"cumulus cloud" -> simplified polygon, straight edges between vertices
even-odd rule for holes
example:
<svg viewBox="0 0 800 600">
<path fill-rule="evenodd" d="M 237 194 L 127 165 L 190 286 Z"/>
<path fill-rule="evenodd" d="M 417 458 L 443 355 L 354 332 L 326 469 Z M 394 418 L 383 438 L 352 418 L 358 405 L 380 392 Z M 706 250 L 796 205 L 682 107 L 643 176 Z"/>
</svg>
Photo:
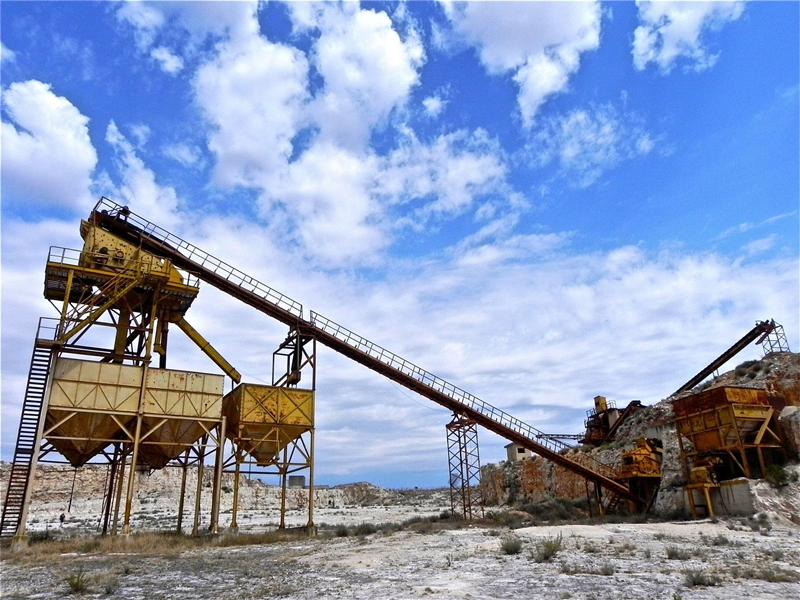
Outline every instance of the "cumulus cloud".
<svg viewBox="0 0 800 600">
<path fill-rule="evenodd" d="M 547 2 L 513 3 L 486 2 L 452 3 L 444 4 L 446 14 L 459 34 L 470 44 L 476 46 L 480 58 L 489 73 L 502 74 L 511 72 L 519 88 L 518 103 L 523 122 L 527 126 L 532 125 L 537 112 L 547 98 L 565 89 L 572 74 L 579 69 L 581 54 L 598 48 L 600 40 L 601 12 L 599 2 Z"/>
<path fill-rule="evenodd" d="M 433 95 L 423 99 L 422 103 L 425 110 L 426 115 L 432 118 L 436 118 L 440 115 L 448 101 L 437 95 Z"/>
<path fill-rule="evenodd" d="M 314 64 L 324 81 L 324 86 L 309 108 L 320 131 L 320 138 L 353 150 L 363 149 L 373 128 L 386 120 L 392 110 L 405 104 L 411 88 L 418 83 L 418 70 L 424 59 L 423 47 L 415 30 L 410 28 L 405 39 L 401 39 L 387 13 L 359 9 L 358 5 L 347 3 L 336 5 L 309 5 L 305 3 L 295 3 L 291 5 L 295 27 L 318 31 L 319 35 L 312 54 Z"/>
<path fill-rule="evenodd" d="M 11 50 L 0 42 L 0 62 L 14 62 L 16 59 L 16 53 Z"/>
<path fill-rule="evenodd" d="M 182 59 L 171 52 L 165 46 L 160 46 L 150 51 L 150 56 L 159 63 L 162 70 L 171 75 L 175 75 L 183 69 L 184 63 Z"/>
<path fill-rule="evenodd" d="M 635 116 L 622 114 L 611 105 L 603 105 L 584 109 L 576 109 L 569 113 L 546 120 L 532 138 L 527 147 L 534 164 L 542 167 L 555 162 L 563 176 L 570 178 L 576 187 L 586 187 L 594 182 L 605 172 L 624 160 L 649 153 L 655 145 L 655 139 Z"/>
<path fill-rule="evenodd" d="M 202 155 L 200 149 L 185 143 L 177 143 L 167 145 L 162 148 L 162 153 L 166 156 L 186 167 L 195 167 L 202 163 Z"/>
<path fill-rule="evenodd" d="M 263 186 L 265 177 L 272 173 L 283 171 L 292 153 L 292 139 L 305 122 L 304 106 L 308 99 L 307 84 L 308 65 L 304 55 L 296 49 L 280 44 L 274 44 L 256 34 L 247 39 L 226 46 L 219 55 L 199 68 L 194 81 L 195 98 L 213 129 L 209 135 L 208 146 L 218 159 L 214 171 L 215 184 L 226 186 Z"/>
<path fill-rule="evenodd" d="M 719 29 L 729 22 L 737 20 L 744 11 L 745 5 L 744 0 L 694 2 L 672 1 L 647 1 L 637 0 L 640 25 L 635 29 L 632 52 L 635 69 L 644 70 L 650 62 L 655 64 L 662 73 L 669 73 L 680 58 L 685 59 L 691 69 L 699 71 L 709 68 L 717 61 L 719 54 L 710 53 L 706 45 L 707 33 Z"/>
<path fill-rule="evenodd" d="M 113 120 L 108 126 L 106 132 L 106 140 L 115 151 L 115 165 L 119 174 L 119 184 L 113 186 L 107 193 L 119 202 L 130 206 L 133 211 L 139 213 L 169 229 L 177 223 L 176 210 L 178 206 L 177 194 L 172 187 L 158 185 L 154 172 L 146 166 L 144 162 L 137 154 L 133 145 L 120 131 Z"/>
<path fill-rule="evenodd" d="M 479 130 L 471 134 L 464 130 L 440 136 L 428 143 L 421 143 L 412 135 L 386 157 L 377 178 L 375 191 L 393 205 L 409 205 L 416 206 L 411 216 L 400 220 L 399 224 L 423 225 L 430 219 L 456 216 L 471 208 L 478 198 L 486 195 L 511 194 L 505 182 L 506 168 L 502 159 L 502 152 L 495 141 L 489 138 L 486 132 Z"/>
<path fill-rule="evenodd" d="M 2 164 L 2 180 L 4 200 L 13 202 L 24 201 L 28 203 L 52 205 L 75 209 L 85 207 L 90 200 L 91 175 L 97 163 L 97 154 L 89 136 L 88 119 L 66 98 L 56 95 L 49 84 L 34 80 L 12 83 L 3 93 L 3 106 L 10 121 L 2 120 L 3 159 Z"/>
<path fill-rule="evenodd" d="M 256 1 L 218 2 L 174 2 L 170 3 L 130 0 L 119 4 L 115 14 L 118 21 L 131 29 L 138 50 L 145 55 L 149 55 L 164 72 L 174 76 L 184 68 L 184 56 L 191 58 L 195 56 L 202 45 L 207 39 L 220 40 L 225 39 L 232 43 L 248 38 L 258 31 L 257 21 L 253 18 L 259 7 Z M 171 27 L 177 28 L 188 34 L 188 39 L 164 34 Z"/>
</svg>

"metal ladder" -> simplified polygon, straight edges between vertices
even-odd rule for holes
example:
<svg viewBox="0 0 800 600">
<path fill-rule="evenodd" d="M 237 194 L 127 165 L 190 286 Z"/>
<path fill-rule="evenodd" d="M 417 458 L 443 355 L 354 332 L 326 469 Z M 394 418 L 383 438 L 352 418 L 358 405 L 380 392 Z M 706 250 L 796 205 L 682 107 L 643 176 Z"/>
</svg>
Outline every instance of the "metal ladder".
<svg viewBox="0 0 800 600">
<path fill-rule="evenodd" d="M 16 533 L 20 523 L 25 497 L 30 479 L 31 469 L 34 457 L 38 451 L 37 444 L 38 433 L 48 378 L 51 366 L 53 353 L 51 347 L 36 343 L 34 347 L 25 394 L 17 440 L 6 496 L 0 521 L 0 538 L 10 538 Z"/>
</svg>

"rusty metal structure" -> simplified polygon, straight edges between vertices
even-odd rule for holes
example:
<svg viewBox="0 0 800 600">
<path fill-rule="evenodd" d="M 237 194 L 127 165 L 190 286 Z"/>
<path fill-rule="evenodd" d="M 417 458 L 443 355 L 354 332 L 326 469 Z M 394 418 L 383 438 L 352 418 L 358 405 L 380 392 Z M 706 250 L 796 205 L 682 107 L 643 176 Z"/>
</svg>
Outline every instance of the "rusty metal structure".
<svg viewBox="0 0 800 600">
<path fill-rule="evenodd" d="M 762 346 L 765 355 L 774 352 L 788 352 L 789 348 L 783 328 L 773 320 L 767 321 L 758 321 L 752 329 L 714 360 L 675 391 L 671 396 L 674 396 L 691 389 L 700 383 L 753 342 Z"/>
<path fill-rule="evenodd" d="M 480 486 L 480 465 L 477 422 L 454 413 L 452 420 L 446 426 L 448 451 L 449 479 L 451 506 L 452 514 L 466 519 L 483 518 L 482 496 Z"/>
<path fill-rule="evenodd" d="M 93 357 L 103 363 L 133 365 L 142 371 L 137 410 L 129 422 L 104 410 L 94 410 L 93 419 L 103 421 L 109 430 L 120 427 L 91 448 L 87 444 L 95 439 L 82 430 L 87 443 L 78 446 L 79 460 L 102 456 L 126 466 L 131 476 L 141 462 L 156 468 L 169 459 L 185 468 L 192 455 L 201 471 L 209 444 L 215 448 L 215 481 L 218 485 L 223 467 L 236 471 L 243 461 L 252 459 L 258 466 L 269 462 L 283 478 L 300 466 L 310 470 L 308 527 L 313 526 L 313 405 L 295 397 L 288 404 L 304 415 L 302 423 L 291 423 L 274 413 L 284 400 L 251 421 L 246 399 L 270 392 L 244 387 L 218 404 L 238 404 L 238 409 L 223 409 L 212 427 L 204 415 L 190 415 L 192 436 L 181 426 L 174 429 L 186 435 L 179 440 L 155 432 L 176 420 L 183 422 L 183 415 L 145 413 L 144 405 L 152 352 L 160 355 L 158 368 L 165 369 L 169 323 L 174 323 L 196 343 L 222 371 L 238 384 L 242 377 L 183 317 L 197 293 L 199 279 L 290 327 L 290 336 L 273 357 L 280 362 L 285 359 L 287 368 L 273 375 L 273 388 L 295 388 L 300 380 L 301 365 L 313 368 L 315 343 L 320 343 L 473 422 L 587 479 L 600 497 L 603 492 L 641 504 L 645 501 L 614 478 L 613 468 L 590 459 L 583 465 L 562 453 L 571 446 L 527 424 L 312 310 L 305 318 L 301 304 L 109 199 L 102 198 L 82 227 L 87 246 L 64 260 L 48 261 L 45 295 L 62 304 L 50 336 L 43 336 L 48 321 L 43 321 L 34 349 L 15 456 L 0 535 L 15 531 L 23 537 L 31 480 L 42 448 L 54 362 L 69 352 Z M 104 325 L 113 331 L 113 340 L 98 348 L 86 343 Z M 128 478 L 123 532 L 128 532 L 133 476 Z M 233 458 L 221 459 L 227 434 L 234 449 Z M 274 433 L 280 428 L 300 434 L 297 438 Z M 48 431 L 61 424 L 61 418 L 52 415 Z M 213 509 L 219 509 L 217 484 Z M 122 483 L 117 483 L 114 492 L 120 498 Z M 189 444 L 188 439 L 202 431 L 202 436 Z M 271 449 L 276 451 L 270 460 L 265 458 Z M 118 482 L 124 469 L 116 468 Z"/>
<path fill-rule="evenodd" d="M 102 517 L 105 532 L 113 509 L 113 531 L 124 498 L 122 533 L 130 532 L 135 473 L 141 469 L 162 469 L 170 460 L 215 453 L 218 474 L 222 454 L 224 419 L 222 412 L 223 376 L 165 369 L 168 324 L 182 321 L 198 292 L 198 279 L 176 269 L 173 265 L 85 221 L 81 223 L 82 250 L 51 248 L 45 269 L 44 296 L 60 311 L 57 318 L 41 318 L 36 336 L 13 464 L 0 524 L 0 534 L 24 543 L 27 512 L 37 463 L 63 456 L 75 469 L 94 459 L 109 461 L 112 465 Z M 211 530 L 217 529 L 218 486 L 214 486 Z M 221 358 L 196 331 L 191 339 L 204 341 L 203 349 L 218 362 Z M 150 367 L 153 353 L 159 354 L 159 368 Z M 236 379 L 239 375 L 226 363 L 228 374 Z"/>
<path fill-rule="evenodd" d="M 587 411 L 587 417 L 584 422 L 585 428 L 585 433 L 579 437 L 579 443 L 597 446 L 614 440 L 616 432 L 621 425 L 630 417 L 642 408 L 641 401 L 635 400 L 630 402 L 623 410 L 619 410 L 613 402 L 608 400 L 603 396 L 595 396 L 594 401 L 594 408 Z"/>
<path fill-rule="evenodd" d="M 688 482 L 686 487 L 691 513 L 696 516 L 698 503 L 694 491 L 698 491 L 703 497 L 707 514 L 714 516 L 710 493 L 721 482 L 739 477 L 762 478 L 769 463 L 782 463 L 785 458 L 782 441 L 777 433 L 776 414 L 783 404 L 782 399 L 769 397 L 765 390 L 737 387 L 719 387 L 673 401 L 673 406 L 681 456 Z"/>
<path fill-rule="evenodd" d="M 661 480 L 662 450 L 660 442 L 654 439 L 641 438 L 636 440 L 634 448 L 623 453 L 620 467 L 616 470 L 616 478 L 627 485 L 633 491 L 646 500 L 648 508 L 653 505 Z"/>
<path fill-rule="evenodd" d="M 239 495 L 240 479 L 243 467 L 250 473 L 279 476 L 281 489 L 280 530 L 286 527 L 285 519 L 288 479 L 298 472 L 308 471 L 309 479 L 307 504 L 308 516 L 306 528 L 313 531 L 314 487 L 314 440 L 316 364 L 316 340 L 291 330 L 286 339 L 273 354 L 273 386 L 241 384 L 224 397 L 224 408 L 228 426 L 227 434 L 234 444 L 234 450 L 224 465 L 234 471 L 233 504 L 230 528 L 238 531 Z M 311 374 L 310 388 L 299 387 L 304 369 Z"/>
</svg>

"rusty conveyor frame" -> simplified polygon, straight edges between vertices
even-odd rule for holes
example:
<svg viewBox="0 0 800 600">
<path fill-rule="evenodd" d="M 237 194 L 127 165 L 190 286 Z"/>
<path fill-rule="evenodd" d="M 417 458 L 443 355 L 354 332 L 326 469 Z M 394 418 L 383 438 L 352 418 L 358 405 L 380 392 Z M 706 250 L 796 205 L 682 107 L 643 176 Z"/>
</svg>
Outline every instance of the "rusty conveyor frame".
<svg viewBox="0 0 800 600">
<path fill-rule="evenodd" d="M 316 338 L 320 343 L 444 407 L 473 420 L 487 429 L 591 481 L 600 488 L 638 503 L 644 502 L 625 486 L 613 479 L 613 469 L 588 457 L 591 467 L 570 459 L 561 453 L 570 447 L 390 352 L 312 311 L 309 320 L 304 320 L 302 305 L 222 261 L 107 198 L 102 198 L 89 217 L 91 221 L 146 251 L 171 260 L 176 267 L 186 270 L 207 283 L 306 335 Z"/>
</svg>

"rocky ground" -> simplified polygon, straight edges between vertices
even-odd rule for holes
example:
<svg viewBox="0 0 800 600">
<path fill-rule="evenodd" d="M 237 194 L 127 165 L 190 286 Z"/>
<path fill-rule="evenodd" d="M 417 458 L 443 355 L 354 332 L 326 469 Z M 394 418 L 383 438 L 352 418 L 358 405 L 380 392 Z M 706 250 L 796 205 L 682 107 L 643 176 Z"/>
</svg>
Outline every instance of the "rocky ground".
<svg viewBox="0 0 800 600">
<path fill-rule="evenodd" d="M 417 598 L 450 599 L 470 598 L 683 599 L 747 597 L 753 599 L 800 598 L 800 529 L 772 527 L 766 518 L 710 522 L 572 525 L 530 527 L 513 530 L 492 524 L 472 525 L 450 521 L 421 521 L 402 528 L 338 537 L 335 533 L 322 531 L 317 538 L 291 537 L 252 545 L 174 549 L 145 536 L 142 544 L 136 536 L 100 547 L 93 540 L 59 549 L 56 542 L 40 542 L 19 553 L 2 553 L 2 598 L 60 598 L 71 594 L 70 584 L 81 587 L 85 596 L 152 600 L 179 598 L 205 599 L 318 598 L 391 599 Z M 215 543 L 232 539 L 224 534 Z M 360 518 L 357 508 L 351 517 Z"/>
</svg>

